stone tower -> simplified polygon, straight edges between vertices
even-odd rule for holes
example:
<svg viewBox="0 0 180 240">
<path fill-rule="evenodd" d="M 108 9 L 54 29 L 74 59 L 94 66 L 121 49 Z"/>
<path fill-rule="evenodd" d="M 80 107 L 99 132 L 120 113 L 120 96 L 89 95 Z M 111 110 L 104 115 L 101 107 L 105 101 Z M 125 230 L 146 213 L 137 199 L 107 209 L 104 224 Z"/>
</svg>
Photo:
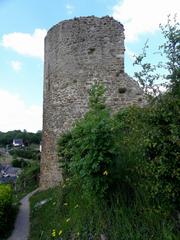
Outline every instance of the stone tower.
<svg viewBox="0 0 180 240">
<path fill-rule="evenodd" d="M 43 188 L 51 187 L 57 184 L 62 180 L 62 176 L 56 153 L 57 140 L 60 134 L 64 132 L 71 127 L 73 122 L 84 115 L 88 107 L 88 91 L 93 83 L 103 82 L 106 89 L 107 104 L 114 111 L 128 105 L 136 104 L 140 105 L 143 104 L 142 99 L 142 91 L 136 82 L 124 72 L 124 29 L 123 25 L 112 18 L 107 16 L 100 18 L 92 16 L 86 17 L 75 18 L 71 20 L 64 21 L 54 26 L 49 30 L 45 39 L 45 57 L 44 80 L 43 126 L 43 138 L 41 167 L 40 186 Z"/>
</svg>

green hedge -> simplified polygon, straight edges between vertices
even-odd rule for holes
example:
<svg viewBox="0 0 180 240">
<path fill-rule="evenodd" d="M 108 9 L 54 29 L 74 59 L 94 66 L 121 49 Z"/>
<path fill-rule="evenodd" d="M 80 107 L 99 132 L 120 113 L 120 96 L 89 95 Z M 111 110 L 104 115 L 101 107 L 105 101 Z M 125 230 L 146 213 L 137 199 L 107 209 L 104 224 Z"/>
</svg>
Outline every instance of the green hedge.
<svg viewBox="0 0 180 240">
<path fill-rule="evenodd" d="M 32 162 L 25 167 L 24 167 L 22 172 L 18 178 L 17 181 L 17 191 L 20 192 L 29 192 L 36 188 L 37 187 L 39 183 L 40 165 L 35 161 L 33 162 Z"/>
<path fill-rule="evenodd" d="M 13 167 L 22 168 L 26 167 L 28 164 L 25 160 L 21 159 L 14 158 L 12 161 L 12 165 Z"/>
<path fill-rule="evenodd" d="M 0 185 L 0 229 L 1 237 L 4 237 L 8 232 L 11 227 L 12 223 L 12 189 L 10 185 L 2 185 L 4 184 Z"/>
<path fill-rule="evenodd" d="M 28 159 L 40 160 L 38 159 L 40 159 L 40 155 L 39 151 L 34 149 L 28 148 L 25 148 L 21 149 L 14 149 L 8 152 L 12 155 L 12 156 L 17 157 Z"/>
</svg>

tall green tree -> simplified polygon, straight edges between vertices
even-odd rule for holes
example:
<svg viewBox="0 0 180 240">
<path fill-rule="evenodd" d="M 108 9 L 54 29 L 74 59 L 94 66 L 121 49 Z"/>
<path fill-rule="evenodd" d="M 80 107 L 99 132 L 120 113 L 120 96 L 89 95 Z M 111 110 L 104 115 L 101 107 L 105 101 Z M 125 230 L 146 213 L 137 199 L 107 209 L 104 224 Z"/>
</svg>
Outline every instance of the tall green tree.
<svg viewBox="0 0 180 240">
<path fill-rule="evenodd" d="M 164 43 L 158 47 L 158 52 L 161 57 L 161 61 L 156 64 L 152 64 L 146 60 L 147 54 L 147 50 L 149 47 L 148 43 L 146 42 L 144 47 L 142 53 L 135 57 L 134 65 L 139 66 L 141 70 L 135 73 L 135 77 L 148 96 L 151 90 L 155 96 L 160 93 L 157 82 L 161 80 L 161 84 L 159 86 L 163 85 L 163 80 L 168 83 L 168 89 L 179 95 L 180 89 L 180 24 L 177 20 L 176 16 L 172 19 L 169 14 L 167 21 L 165 25 L 160 24 L 161 32 L 164 38 Z M 164 64 L 164 59 L 166 60 Z"/>
<path fill-rule="evenodd" d="M 156 95 L 156 98 L 152 97 L 147 108 L 148 109 L 146 117 L 147 128 L 144 140 L 145 154 L 145 158 L 148 163 L 147 173 L 149 174 L 150 182 L 150 190 L 153 198 L 164 204 L 167 208 L 171 207 L 180 210 L 180 198 L 179 200 L 180 188 L 180 24 L 176 21 L 176 17 L 172 20 L 168 15 L 168 20 L 166 25 L 160 25 L 161 30 L 164 37 L 165 41 L 159 48 L 161 51 L 161 56 L 166 58 L 165 64 L 159 63 L 156 66 L 145 62 L 147 45 L 143 48 L 143 53 L 138 56 L 135 61 L 135 65 L 141 66 L 141 71 L 135 73 L 135 75 L 142 86 L 147 90 L 155 88 L 155 80 L 158 80 L 160 77 L 156 71 L 160 68 L 162 72 L 165 72 L 164 79 L 168 81 L 168 87 L 165 93 Z M 147 95 L 150 93 L 146 90 Z"/>
</svg>

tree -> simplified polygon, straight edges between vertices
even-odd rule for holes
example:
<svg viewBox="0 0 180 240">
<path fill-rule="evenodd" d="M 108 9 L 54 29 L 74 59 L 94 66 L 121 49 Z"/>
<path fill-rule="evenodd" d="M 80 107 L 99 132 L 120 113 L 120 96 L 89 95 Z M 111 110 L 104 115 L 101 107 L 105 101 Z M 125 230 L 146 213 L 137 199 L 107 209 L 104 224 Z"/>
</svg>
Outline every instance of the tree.
<svg viewBox="0 0 180 240">
<path fill-rule="evenodd" d="M 168 59 L 164 65 L 162 61 L 155 65 L 145 61 L 147 56 L 147 50 L 149 47 L 148 42 L 146 42 L 143 51 L 139 56 L 135 56 L 135 60 L 134 65 L 140 66 L 141 71 L 135 73 L 135 77 L 148 96 L 152 92 L 154 96 L 160 93 L 159 87 L 165 83 L 161 83 L 160 85 L 157 84 L 157 80 L 167 80 L 169 84 L 168 83 L 168 88 L 175 93 L 180 94 L 180 23 L 176 19 L 176 15 L 172 21 L 170 14 L 168 17 L 167 24 L 165 25 L 160 24 L 160 28 L 165 41 L 162 45 L 159 46 L 158 51 L 162 58 Z M 159 69 L 165 74 L 159 73 Z"/>
<path fill-rule="evenodd" d="M 153 65 L 145 62 L 146 52 L 148 46 L 146 43 L 142 54 L 136 57 L 135 64 L 141 67 L 142 71 L 134 73 L 141 85 L 149 96 L 149 89 L 153 89 L 153 93 L 157 94 L 155 87 L 156 87 L 155 81 L 162 77 L 156 72 L 159 68 L 168 74 L 163 75 L 163 78 L 169 82 L 167 92 L 156 95 L 156 98 L 152 97 L 147 107 L 148 111 L 145 120 L 147 124 L 147 128 L 144 139 L 145 155 L 145 159 L 148 164 L 147 172 L 151 180 L 150 189 L 153 198 L 158 200 L 168 208 L 171 206 L 173 209 L 180 210 L 180 201 L 179 197 L 180 177 L 180 119 L 180 25 L 176 20 L 176 16 L 172 21 L 168 15 L 168 20 L 166 26 L 160 25 L 161 30 L 164 37 L 165 41 L 159 48 L 162 57 L 166 56 L 166 63 L 162 64 L 161 62 L 156 65 Z"/>
</svg>

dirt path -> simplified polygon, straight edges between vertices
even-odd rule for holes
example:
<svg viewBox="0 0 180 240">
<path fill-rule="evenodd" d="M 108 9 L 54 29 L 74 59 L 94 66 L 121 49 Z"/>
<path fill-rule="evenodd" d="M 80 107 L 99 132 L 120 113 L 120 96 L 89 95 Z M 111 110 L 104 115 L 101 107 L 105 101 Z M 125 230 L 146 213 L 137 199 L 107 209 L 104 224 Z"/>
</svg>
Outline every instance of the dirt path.
<svg viewBox="0 0 180 240">
<path fill-rule="evenodd" d="M 8 238 L 8 240 L 26 240 L 28 239 L 30 224 L 29 217 L 30 219 L 30 214 L 29 199 L 34 193 L 38 191 L 38 189 L 35 190 L 24 197 L 21 201 L 21 205 L 19 209 L 19 212 L 16 219 L 15 226 L 15 227 L 11 236 L 11 237 Z"/>
</svg>

